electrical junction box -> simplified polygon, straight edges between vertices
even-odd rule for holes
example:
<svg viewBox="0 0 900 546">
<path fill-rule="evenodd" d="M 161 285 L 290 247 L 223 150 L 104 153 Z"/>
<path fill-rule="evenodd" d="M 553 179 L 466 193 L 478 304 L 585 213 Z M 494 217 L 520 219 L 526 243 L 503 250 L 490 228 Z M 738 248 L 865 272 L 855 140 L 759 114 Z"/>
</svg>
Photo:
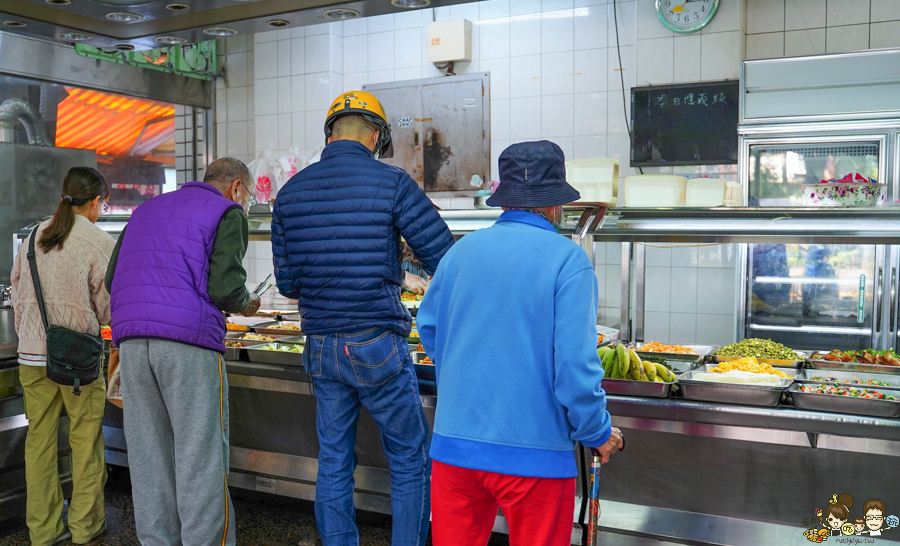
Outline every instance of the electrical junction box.
<svg viewBox="0 0 900 546">
<path fill-rule="evenodd" d="M 462 61 L 472 61 L 472 23 L 464 19 L 449 20 L 432 22 L 428 23 L 428 61 L 432 63 L 440 63 Z"/>
</svg>

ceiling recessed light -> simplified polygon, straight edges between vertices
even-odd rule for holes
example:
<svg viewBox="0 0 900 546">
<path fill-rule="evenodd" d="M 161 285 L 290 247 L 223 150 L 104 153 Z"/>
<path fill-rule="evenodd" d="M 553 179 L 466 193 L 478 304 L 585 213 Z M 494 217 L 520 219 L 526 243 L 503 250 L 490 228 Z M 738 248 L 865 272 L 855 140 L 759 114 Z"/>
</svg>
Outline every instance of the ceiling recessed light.
<svg viewBox="0 0 900 546">
<path fill-rule="evenodd" d="M 143 20 L 145 18 L 141 15 L 132 13 L 118 12 L 106 14 L 107 19 L 115 22 L 126 23 L 131 23 Z"/>
<path fill-rule="evenodd" d="M 267 25 L 274 27 L 285 27 L 290 25 L 290 22 L 285 20 L 279 19 L 274 19 L 276 20 L 271 20 L 267 21 Z"/>
<path fill-rule="evenodd" d="M 47 0 L 45 1 L 49 4 L 56 5 L 69 5 L 71 2 L 71 0 Z"/>
<path fill-rule="evenodd" d="M 356 18 L 361 14 L 358 11 L 350 9 L 342 8 L 338 8 L 325 11 L 323 14 L 324 17 L 335 20 L 346 20 Z"/>
<path fill-rule="evenodd" d="M 431 4 L 431 0 L 392 0 L 391 4 L 396 7 L 413 9 L 414 8 L 422 8 Z"/>
<path fill-rule="evenodd" d="M 163 36 L 155 38 L 155 42 L 164 45 L 170 46 L 183 44 L 187 42 L 187 40 L 183 38 L 172 36 Z"/>
<path fill-rule="evenodd" d="M 190 10 L 190 6 L 186 4 L 180 3 L 173 3 L 166 6 L 168 10 L 175 11 L 186 11 Z"/>
<path fill-rule="evenodd" d="M 58 33 L 56 36 L 57 39 L 65 41 L 77 42 L 90 40 L 91 36 L 86 34 L 74 32 L 69 32 L 65 33 Z"/>
<path fill-rule="evenodd" d="M 213 28 L 204 29 L 203 33 L 211 36 L 226 37 L 233 36 L 239 33 L 237 30 L 225 27 L 211 27 Z"/>
<path fill-rule="evenodd" d="M 3 25 L 8 27 L 19 28 L 27 26 L 27 23 L 26 23 L 22 21 L 18 21 L 12 20 L 14 21 L 4 21 Z"/>
<path fill-rule="evenodd" d="M 128 44 L 119 44 L 113 47 L 115 49 L 119 51 L 132 51 L 136 48 L 132 45 Z"/>
</svg>

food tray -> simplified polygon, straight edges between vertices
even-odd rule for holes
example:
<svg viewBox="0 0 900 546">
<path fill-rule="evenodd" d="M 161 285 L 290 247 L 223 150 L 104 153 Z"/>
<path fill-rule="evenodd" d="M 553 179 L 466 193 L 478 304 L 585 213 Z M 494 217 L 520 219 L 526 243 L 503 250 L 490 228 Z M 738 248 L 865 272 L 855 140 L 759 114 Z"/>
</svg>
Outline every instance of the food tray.
<svg viewBox="0 0 900 546">
<path fill-rule="evenodd" d="M 271 343 L 271 341 L 247 340 L 240 339 L 244 336 L 251 332 L 231 332 L 231 333 L 226 334 L 225 340 L 236 340 L 241 341 L 245 348 L 256 345 Z M 278 335 L 274 335 L 268 334 L 276 338 L 275 341 L 284 341 L 294 336 Z M 266 334 L 259 334 L 262 335 L 268 335 Z"/>
<path fill-rule="evenodd" d="M 421 364 L 420 361 L 427 357 L 426 353 L 419 351 L 411 352 L 411 353 L 417 377 L 419 380 L 432 381 L 436 381 L 436 369 L 434 364 Z"/>
<path fill-rule="evenodd" d="M 814 352 L 810 354 L 807 360 L 807 367 L 814 369 L 825 370 L 836 370 L 852 372 L 873 373 L 881 373 L 895 375 L 900 375 L 900 366 L 854 363 L 856 362 L 842 362 L 825 360 L 817 357 L 820 357 L 827 353 Z"/>
<path fill-rule="evenodd" d="M 657 382 L 633 380 L 604 378 L 600 384 L 607 394 L 662 398 L 669 397 L 673 383 L 661 383 Z"/>
<path fill-rule="evenodd" d="M 698 353 L 697 355 L 674 353 L 667 353 L 643 351 L 638 351 L 637 347 L 643 344 L 635 344 L 631 347 L 640 357 L 653 356 L 663 358 L 667 361 L 689 362 L 697 364 L 701 363 L 719 347 L 717 346 L 695 345 L 683 345 L 694 350 Z"/>
<path fill-rule="evenodd" d="M 853 383 L 836 383 L 841 386 L 858 387 L 874 390 L 900 390 L 900 377 L 893 375 L 873 373 L 865 373 L 849 371 L 837 370 L 803 369 L 795 378 L 795 381 L 806 384 L 837 384 L 827 381 L 813 380 L 812 377 L 817 376 L 830 376 L 840 380 L 853 380 Z M 870 380 L 877 380 L 891 383 L 893 386 L 886 386 L 867 385 L 855 381 L 867 381 Z"/>
<path fill-rule="evenodd" d="M 771 407 L 778 406 L 785 392 L 790 385 L 792 380 L 788 379 L 781 379 L 782 384 L 778 386 L 769 386 L 726 383 L 716 383 L 691 379 L 698 371 L 690 371 L 678 377 L 676 381 L 679 385 L 685 398 L 690 400 Z"/>
<path fill-rule="evenodd" d="M 802 358 L 796 361 L 786 360 L 764 359 L 756 359 L 761 363 L 765 363 L 774 367 L 789 368 L 800 368 L 806 360 L 808 353 L 794 350 L 794 352 Z M 743 357 L 710 355 L 711 360 L 716 363 L 736 360 Z"/>
<path fill-rule="evenodd" d="M 241 357 L 241 352 L 242 348 L 226 347 L 225 352 L 223 356 L 224 360 L 229 361 L 237 361 L 241 360 L 240 355 Z"/>
<path fill-rule="evenodd" d="M 300 323 L 299 322 L 279 321 L 272 321 L 263 323 L 253 326 L 254 332 L 260 334 L 276 334 L 292 336 L 296 336 L 302 334 L 302 332 L 298 330 L 289 330 L 279 327 L 286 324 L 293 324 L 299 327 Z"/>
<path fill-rule="evenodd" d="M 846 396 L 799 392 L 799 388 L 803 385 L 798 383 L 793 385 L 790 390 L 794 405 L 799 408 L 811 410 L 889 418 L 895 418 L 900 417 L 900 402 L 885 400 L 854 398 Z"/>
<path fill-rule="evenodd" d="M 284 343 L 271 343 L 269 344 L 256 346 L 244 349 L 251 362 L 296 366 L 303 366 L 302 353 L 292 353 L 268 350 L 263 350 L 262 347 L 267 346 L 274 345 L 278 347 Z"/>
</svg>

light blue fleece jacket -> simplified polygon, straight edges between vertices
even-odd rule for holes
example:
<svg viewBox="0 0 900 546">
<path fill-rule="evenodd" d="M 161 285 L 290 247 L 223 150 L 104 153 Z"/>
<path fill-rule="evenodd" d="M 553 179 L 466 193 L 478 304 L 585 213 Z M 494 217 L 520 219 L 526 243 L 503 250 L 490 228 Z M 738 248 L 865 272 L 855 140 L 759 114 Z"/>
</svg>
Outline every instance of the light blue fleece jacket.
<svg viewBox="0 0 900 546">
<path fill-rule="evenodd" d="M 466 235 L 443 257 L 416 317 L 422 345 L 436 364 L 438 399 L 431 450 L 432 459 L 459 467 L 529 477 L 564 478 L 577 476 L 574 453 L 575 441 L 594 448 L 607 442 L 612 427 L 601 382 L 603 371 L 596 350 L 597 282 L 593 267 L 583 250 L 572 241 L 557 234 L 551 224 L 532 212 L 505 211 L 494 226 Z"/>
</svg>

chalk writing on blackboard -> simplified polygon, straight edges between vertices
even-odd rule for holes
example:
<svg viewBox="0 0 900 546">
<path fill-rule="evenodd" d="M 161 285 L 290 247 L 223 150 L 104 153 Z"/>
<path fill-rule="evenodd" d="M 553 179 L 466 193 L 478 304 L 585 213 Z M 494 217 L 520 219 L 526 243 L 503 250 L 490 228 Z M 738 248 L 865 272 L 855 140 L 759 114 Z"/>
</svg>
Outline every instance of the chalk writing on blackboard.
<svg viewBox="0 0 900 546">
<path fill-rule="evenodd" d="M 707 106 L 724 105 L 726 101 L 725 93 L 689 93 L 682 96 L 674 97 L 664 93 L 657 96 L 655 102 L 658 107 L 663 108 L 670 106 Z"/>
</svg>

